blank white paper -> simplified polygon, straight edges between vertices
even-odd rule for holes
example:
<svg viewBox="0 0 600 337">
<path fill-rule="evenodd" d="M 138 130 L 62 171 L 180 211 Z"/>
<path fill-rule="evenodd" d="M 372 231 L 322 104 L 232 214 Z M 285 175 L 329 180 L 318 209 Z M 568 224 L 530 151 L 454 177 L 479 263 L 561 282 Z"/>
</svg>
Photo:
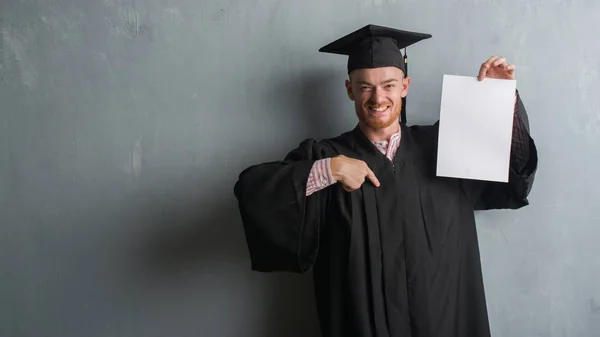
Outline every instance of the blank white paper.
<svg viewBox="0 0 600 337">
<path fill-rule="evenodd" d="M 475 77 L 444 75 L 443 82 L 440 117 L 437 162 L 437 175 L 441 177 L 447 177 L 502 182 L 508 182 L 515 98 L 516 80 L 485 79 L 481 82 Z"/>
</svg>

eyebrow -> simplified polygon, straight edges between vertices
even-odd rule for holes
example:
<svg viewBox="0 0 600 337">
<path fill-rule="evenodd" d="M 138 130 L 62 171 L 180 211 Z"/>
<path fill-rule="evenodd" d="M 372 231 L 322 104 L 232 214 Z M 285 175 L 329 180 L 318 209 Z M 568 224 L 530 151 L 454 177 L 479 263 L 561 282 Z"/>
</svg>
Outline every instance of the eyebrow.
<svg viewBox="0 0 600 337">
<path fill-rule="evenodd" d="M 388 84 L 394 82 L 398 82 L 398 80 L 396 79 L 389 79 L 385 81 L 380 84 Z M 368 82 L 364 81 L 358 81 L 358 84 L 372 86 L 372 84 Z"/>
</svg>

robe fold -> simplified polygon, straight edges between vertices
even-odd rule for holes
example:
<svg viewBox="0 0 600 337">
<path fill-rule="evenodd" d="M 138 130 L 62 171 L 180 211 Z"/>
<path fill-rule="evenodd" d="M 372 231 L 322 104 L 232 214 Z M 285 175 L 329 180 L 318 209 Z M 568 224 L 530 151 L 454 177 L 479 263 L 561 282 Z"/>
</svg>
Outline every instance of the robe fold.
<svg viewBox="0 0 600 337">
<path fill-rule="evenodd" d="M 476 210 L 501 209 L 517 209 L 527 205 L 537 166 L 537 154 L 534 141 L 529 137 L 529 150 L 526 165 L 518 170 L 511 166 L 509 183 L 502 183 L 435 177 L 438 133 L 438 126 L 408 126 L 401 124 L 402 139 L 393 161 L 388 160 L 366 137 L 358 127 L 337 137 L 318 141 L 308 138 L 282 160 L 254 165 L 242 171 L 234 189 L 237 199 L 249 250 L 252 270 L 266 272 L 284 271 L 298 273 L 313 273 L 318 314 L 323 337 L 490 337 L 474 212 Z M 305 196 L 307 179 L 314 161 L 340 154 L 365 161 L 382 184 L 377 188 L 367 180 L 358 191 L 346 192 L 338 182 L 309 196 Z"/>
</svg>

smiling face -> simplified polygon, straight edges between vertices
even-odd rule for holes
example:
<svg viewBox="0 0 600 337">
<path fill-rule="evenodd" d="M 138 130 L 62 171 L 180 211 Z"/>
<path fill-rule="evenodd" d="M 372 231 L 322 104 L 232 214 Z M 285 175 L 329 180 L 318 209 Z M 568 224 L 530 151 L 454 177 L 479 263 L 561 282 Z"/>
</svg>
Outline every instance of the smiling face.
<svg viewBox="0 0 600 337">
<path fill-rule="evenodd" d="M 354 101 L 356 113 L 362 128 L 372 132 L 378 133 L 385 129 L 392 128 L 398 128 L 393 124 L 398 124 L 402 105 L 402 98 L 407 95 L 410 80 L 409 76 L 405 78 L 402 70 L 395 67 L 383 67 L 379 68 L 359 69 L 353 71 L 350 75 L 350 79 L 346 81 L 346 88 L 350 99 Z"/>
</svg>

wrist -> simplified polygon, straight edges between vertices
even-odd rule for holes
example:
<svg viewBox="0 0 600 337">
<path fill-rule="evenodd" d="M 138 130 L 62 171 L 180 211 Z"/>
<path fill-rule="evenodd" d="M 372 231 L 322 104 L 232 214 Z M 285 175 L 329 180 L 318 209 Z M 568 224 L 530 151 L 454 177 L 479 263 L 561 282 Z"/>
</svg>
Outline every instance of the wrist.
<svg viewBox="0 0 600 337">
<path fill-rule="evenodd" d="M 337 157 L 330 158 L 329 162 L 330 166 L 330 171 L 332 176 L 335 181 L 339 181 L 341 180 L 341 176 L 339 173 L 339 160 L 340 160 L 339 156 Z"/>
</svg>

